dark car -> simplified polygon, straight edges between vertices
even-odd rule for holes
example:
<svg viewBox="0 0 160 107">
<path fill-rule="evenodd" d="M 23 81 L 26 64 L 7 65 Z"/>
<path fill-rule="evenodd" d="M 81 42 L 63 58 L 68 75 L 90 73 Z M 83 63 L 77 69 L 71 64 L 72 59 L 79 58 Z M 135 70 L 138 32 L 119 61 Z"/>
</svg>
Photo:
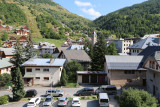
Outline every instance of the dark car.
<svg viewBox="0 0 160 107">
<path fill-rule="evenodd" d="M 93 95 L 94 93 L 94 89 L 92 88 L 84 88 L 76 92 L 76 95 L 81 96 Z"/>
<path fill-rule="evenodd" d="M 27 90 L 26 93 L 25 97 L 35 97 L 37 95 L 37 91 L 34 89 L 30 89 L 32 90 Z"/>
</svg>

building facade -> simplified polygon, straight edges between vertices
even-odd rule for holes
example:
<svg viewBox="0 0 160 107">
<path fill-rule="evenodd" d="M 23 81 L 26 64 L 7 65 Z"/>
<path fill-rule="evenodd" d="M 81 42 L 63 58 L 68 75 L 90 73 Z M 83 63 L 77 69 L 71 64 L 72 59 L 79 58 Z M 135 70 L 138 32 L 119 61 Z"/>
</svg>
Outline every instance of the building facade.
<svg viewBox="0 0 160 107">
<path fill-rule="evenodd" d="M 40 59 L 36 58 L 38 59 L 31 59 L 22 64 L 25 68 L 25 74 L 23 78 L 24 78 L 24 84 L 27 85 L 41 85 L 46 86 L 55 85 L 59 83 L 60 82 L 61 74 L 63 68 L 64 62 L 65 64 L 65 59 Z"/>
</svg>

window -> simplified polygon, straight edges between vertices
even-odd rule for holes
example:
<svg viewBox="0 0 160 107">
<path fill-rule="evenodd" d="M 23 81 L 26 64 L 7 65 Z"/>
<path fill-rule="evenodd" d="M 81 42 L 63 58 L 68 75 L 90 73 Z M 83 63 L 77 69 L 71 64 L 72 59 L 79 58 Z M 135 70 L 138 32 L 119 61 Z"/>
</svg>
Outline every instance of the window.
<svg viewBox="0 0 160 107">
<path fill-rule="evenodd" d="M 155 72 L 153 75 L 154 79 L 155 77 Z"/>
<path fill-rule="evenodd" d="M 125 51 L 125 48 L 124 49 Z"/>
<path fill-rule="evenodd" d="M 36 79 L 40 79 L 40 77 L 36 77 Z"/>
<path fill-rule="evenodd" d="M 125 44 L 124 45 L 125 47 Z"/>
<path fill-rule="evenodd" d="M 49 69 L 43 69 L 44 72 L 49 72 Z"/>
<path fill-rule="evenodd" d="M 60 72 L 62 69 L 63 68 L 60 68 Z"/>
<path fill-rule="evenodd" d="M 152 61 L 152 68 L 155 69 L 155 63 L 156 62 Z"/>
<path fill-rule="evenodd" d="M 139 50 L 137 50 L 137 53 L 139 53 Z"/>
<path fill-rule="evenodd" d="M 48 81 L 49 79 L 49 77 L 43 77 L 45 78 L 43 79 Z"/>
<path fill-rule="evenodd" d="M 32 72 L 32 68 L 27 68 L 27 72 Z"/>
<path fill-rule="evenodd" d="M 159 65 L 157 63 L 156 65 L 156 70 L 160 69 L 159 68 Z"/>
<path fill-rule="evenodd" d="M 135 71 L 130 70 L 132 71 L 127 71 L 127 70 L 123 72 L 126 74 L 135 74 Z"/>
<path fill-rule="evenodd" d="M 149 63 L 149 67 L 151 68 L 152 62 L 151 60 Z"/>
<path fill-rule="evenodd" d="M 36 71 L 40 71 L 40 68 L 36 68 Z"/>
</svg>

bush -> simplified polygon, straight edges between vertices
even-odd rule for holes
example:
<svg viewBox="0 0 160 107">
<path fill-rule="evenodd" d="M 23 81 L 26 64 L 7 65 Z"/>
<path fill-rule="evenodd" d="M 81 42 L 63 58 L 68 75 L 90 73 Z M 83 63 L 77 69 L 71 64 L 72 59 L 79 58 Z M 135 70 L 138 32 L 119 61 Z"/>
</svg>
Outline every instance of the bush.
<svg viewBox="0 0 160 107">
<path fill-rule="evenodd" d="M 147 92 L 143 90 L 141 90 L 129 88 L 130 89 L 124 90 L 123 90 L 122 94 L 119 99 L 119 101 L 120 107 L 157 107 L 157 103 L 158 103 L 157 99 Z"/>
<path fill-rule="evenodd" d="M 9 101 L 9 96 L 5 95 L 6 96 L 1 96 L 0 99 L 0 105 L 5 104 Z"/>
</svg>

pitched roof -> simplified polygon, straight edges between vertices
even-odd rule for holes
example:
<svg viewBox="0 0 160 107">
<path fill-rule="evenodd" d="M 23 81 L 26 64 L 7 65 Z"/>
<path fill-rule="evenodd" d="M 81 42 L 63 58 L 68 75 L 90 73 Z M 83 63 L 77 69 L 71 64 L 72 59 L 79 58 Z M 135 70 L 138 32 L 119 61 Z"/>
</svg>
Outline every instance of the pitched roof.
<svg viewBox="0 0 160 107">
<path fill-rule="evenodd" d="M 109 70 L 143 70 L 143 68 L 141 68 L 142 64 L 141 62 L 143 58 L 143 56 L 125 56 L 111 55 L 107 55 L 105 56 L 106 62 L 106 64 Z"/>
<path fill-rule="evenodd" d="M 50 59 L 36 58 L 32 58 L 34 59 L 31 59 L 23 63 L 22 66 L 63 66 L 66 60 L 67 59 L 53 59 L 53 62 L 50 63 Z"/>
<path fill-rule="evenodd" d="M 14 50 L 16 49 L 12 48 L 0 48 L 0 51 L 4 51 L 5 55 L 14 55 Z"/>
<path fill-rule="evenodd" d="M 68 48 L 66 49 L 68 50 L 83 50 L 84 49 L 84 45 L 72 45 Z"/>
<path fill-rule="evenodd" d="M 10 58 L 2 58 L 2 60 L 0 60 L 0 69 L 3 68 L 10 67 L 14 65 L 8 61 L 10 61 Z"/>
<path fill-rule="evenodd" d="M 160 46 L 148 46 L 148 47 L 138 54 L 139 55 L 143 55 L 144 56 L 142 62 L 146 62 L 145 61 L 148 57 L 149 56 L 156 52 L 156 51 L 160 51 Z"/>
<path fill-rule="evenodd" d="M 148 37 L 148 38 L 143 39 L 140 41 L 128 47 L 128 49 L 144 49 L 149 46 L 159 46 L 160 45 L 160 41 L 159 38 L 152 37 Z"/>
<path fill-rule="evenodd" d="M 83 50 L 63 50 L 63 52 L 65 56 L 68 61 L 77 60 L 79 62 L 90 62 L 91 60 L 88 54 Z"/>
</svg>

